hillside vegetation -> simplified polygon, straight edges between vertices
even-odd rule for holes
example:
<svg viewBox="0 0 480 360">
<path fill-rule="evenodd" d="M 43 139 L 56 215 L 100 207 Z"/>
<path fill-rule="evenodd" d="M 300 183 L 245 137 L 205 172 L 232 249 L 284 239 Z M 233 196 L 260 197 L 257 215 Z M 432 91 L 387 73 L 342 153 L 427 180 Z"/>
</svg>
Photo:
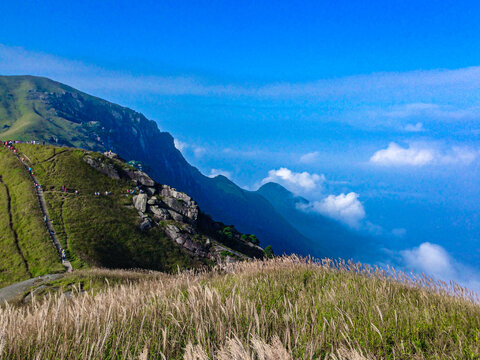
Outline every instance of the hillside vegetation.
<svg viewBox="0 0 480 360">
<path fill-rule="evenodd" d="M 415 278 L 355 264 L 335 263 L 328 260 L 313 262 L 291 257 L 238 263 L 214 271 L 198 273 L 187 272 L 175 275 L 94 270 L 68 275 L 62 280 L 64 284 L 84 278 L 92 285 L 89 291 L 80 293 L 67 300 L 63 295 L 34 300 L 29 306 L 0 308 L 0 355 L 7 359 L 108 359 L 185 359 L 190 360 L 223 359 L 477 359 L 480 355 L 480 308 L 462 288 L 449 289 L 443 284 L 424 278 Z"/>
<path fill-rule="evenodd" d="M 113 179 L 95 170 L 83 160 L 87 152 L 83 150 L 23 144 L 17 144 L 18 150 L 27 157 L 26 161 L 31 164 L 39 181 L 42 185 L 50 216 L 63 248 L 67 250 L 69 259 L 75 269 L 93 265 L 117 268 L 130 268 L 135 267 L 169 271 L 178 268 L 191 267 L 195 261 L 169 240 L 159 228 L 143 233 L 138 227 L 138 213 L 131 205 L 132 200 L 121 193 L 135 187 L 126 179 Z M 111 196 L 94 196 L 96 191 L 103 195 L 106 191 L 111 192 Z M 89 153 L 96 157 L 104 157 L 100 154 Z M 63 185 L 68 191 L 62 191 Z M 78 190 L 78 196 L 73 192 Z"/>
<path fill-rule="evenodd" d="M 33 183 L 25 167 L 7 150 L 0 145 L 0 283 L 0 287 L 19 281 L 49 273 L 59 272 L 64 269 L 51 241 L 44 223 Z"/>
<path fill-rule="evenodd" d="M 35 276 L 61 271 L 62 267 L 48 234 L 39 205 L 34 183 L 25 166 L 31 167 L 36 179 L 41 186 L 50 220 L 61 247 L 66 250 L 67 258 L 76 270 L 96 266 L 111 268 L 137 268 L 171 272 L 177 270 L 211 265 L 228 257 L 237 260 L 250 257 L 263 257 L 263 249 L 251 243 L 255 237 L 241 234 L 232 227 L 215 222 L 207 215 L 200 212 L 195 202 L 187 195 L 176 191 L 170 187 L 157 184 L 146 174 L 139 171 L 117 158 L 110 158 L 102 154 L 72 148 L 18 143 L 13 146 L 17 154 L 2 146 L 0 154 L 0 205 L 2 228 L 0 250 L 7 261 L 2 263 L 0 271 L 0 287 Z M 139 181 L 147 182 L 149 186 L 142 185 Z"/>
</svg>

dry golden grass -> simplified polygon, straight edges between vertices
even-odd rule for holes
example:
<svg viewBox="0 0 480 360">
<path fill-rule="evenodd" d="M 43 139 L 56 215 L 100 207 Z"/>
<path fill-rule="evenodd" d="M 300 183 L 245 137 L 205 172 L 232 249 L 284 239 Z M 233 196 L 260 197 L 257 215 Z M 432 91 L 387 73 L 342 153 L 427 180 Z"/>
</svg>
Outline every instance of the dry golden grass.
<svg viewBox="0 0 480 360">
<path fill-rule="evenodd" d="M 256 261 L 233 264 L 207 272 L 172 275 L 158 273 L 150 274 L 101 270 L 93 270 L 94 276 L 108 278 L 130 276 L 132 280 L 125 284 L 107 286 L 100 292 L 85 292 L 68 299 L 62 295 L 34 300 L 30 305 L 22 307 L 7 306 L 0 310 L 0 355 L 7 359 L 177 359 L 194 360 L 213 359 L 264 359 L 477 359 L 480 355 L 480 309 L 470 293 L 462 288 L 432 281 L 424 277 L 415 277 L 353 264 L 337 263 L 327 260 L 316 262 L 295 257 L 285 257 L 266 261 Z"/>
</svg>

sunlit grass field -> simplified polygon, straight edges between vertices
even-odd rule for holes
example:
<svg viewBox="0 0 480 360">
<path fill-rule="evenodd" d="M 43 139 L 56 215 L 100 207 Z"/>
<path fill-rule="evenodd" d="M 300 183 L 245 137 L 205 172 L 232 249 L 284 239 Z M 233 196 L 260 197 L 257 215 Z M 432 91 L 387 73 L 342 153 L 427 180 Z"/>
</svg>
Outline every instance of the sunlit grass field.
<svg viewBox="0 0 480 360">
<path fill-rule="evenodd" d="M 84 281 L 82 288 L 87 289 L 68 299 L 62 295 L 52 295 L 34 300 L 32 304 L 20 307 L 8 306 L 0 310 L 0 353 L 7 359 L 309 359 L 477 359 L 480 355 L 480 308 L 472 294 L 457 286 L 360 265 L 327 260 L 316 262 L 294 257 L 232 264 L 206 272 L 186 272 L 175 275 L 104 270 L 88 270 L 65 277 L 62 282 L 71 289 L 74 283 Z"/>
</svg>

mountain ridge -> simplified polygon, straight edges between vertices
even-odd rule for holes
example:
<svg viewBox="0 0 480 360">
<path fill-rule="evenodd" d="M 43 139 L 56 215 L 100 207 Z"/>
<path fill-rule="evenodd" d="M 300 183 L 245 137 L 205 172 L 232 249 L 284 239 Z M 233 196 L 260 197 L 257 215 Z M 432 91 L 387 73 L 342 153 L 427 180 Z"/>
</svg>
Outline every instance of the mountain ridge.
<svg viewBox="0 0 480 360">
<path fill-rule="evenodd" d="M 246 191 L 227 179 L 211 178 L 204 175 L 196 168 L 189 164 L 175 146 L 173 137 L 168 133 L 159 130 L 156 122 L 135 111 L 79 91 L 71 87 L 49 79 L 32 76 L 0 76 L 0 139 L 36 140 L 52 144 L 59 144 L 101 152 L 111 150 L 128 160 L 136 160 L 145 164 L 153 178 L 160 183 L 167 184 L 192 196 L 207 213 L 227 224 L 234 224 L 241 231 L 257 235 L 263 246 L 271 244 L 278 253 L 294 253 L 320 255 L 311 241 L 299 233 L 288 221 L 284 219 L 264 197 L 255 192 Z"/>
</svg>

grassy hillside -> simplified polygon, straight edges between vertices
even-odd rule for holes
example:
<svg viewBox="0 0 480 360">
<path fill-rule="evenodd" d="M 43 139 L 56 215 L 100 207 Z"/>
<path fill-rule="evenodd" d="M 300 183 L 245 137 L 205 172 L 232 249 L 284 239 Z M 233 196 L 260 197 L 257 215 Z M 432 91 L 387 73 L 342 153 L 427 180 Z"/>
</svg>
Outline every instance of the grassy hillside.
<svg viewBox="0 0 480 360">
<path fill-rule="evenodd" d="M 64 269 L 47 232 L 31 178 L 23 165 L 7 150 L 0 145 L 0 273 L 0 287 L 19 281 L 49 273 L 59 272 Z"/>
<path fill-rule="evenodd" d="M 111 268 L 138 268 L 169 272 L 213 264 L 219 261 L 256 257 L 263 258 L 263 249 L 243 239 L 241 234 L 232 227 L 216 222 L 209 216 L 201 212 L 193 199 L 168 187 L 157 184 L 150 178 L 117 158 L 109 158 L 103 154 L 72 148 L 19 143 L 14 145 L 19 157 L 1 145 L 0 160 L 0 189 L 1 233 L 0 252 L 7 259 L 0 267 L 0 287 L 28 278 L 61 270 L 62 266 L 47 232 L 33 181 L 20 158 L 31 168 L 41 188 L 50 220 L 61 247 L 66 250 L 67 258 L 76 270 L 93 266 Z M 143 206 L 137 204 L 137 198 L 144 202 Z M 139 181 L 148 182 L 148 186 L 142 185 Z"/>
<path fill-rule="evenodd" d="M 57 287 L 85 280 L 90 286 L 88 291 L 74 296 L 67 302 L 63 296 L 38 301 L 24 307 L 0 309 L 0 330 L 0 338 L 4 340 L 3 355 L 4 359 L 63 358 L 102 359 L 106 358 L 127 359 L 269 359 L 478 359 L 480 355 L 480 306 L 472 301 L 462 289 L 455 287 L 456 296 L 448 293 L 445 285 L 426 279 L 416 279 L 393 273 L 396 280 L 379 270 L 352 264 L 334 264 L 328 261 L 314 263 L 295 258 L 277 258 L 272 260 L 232 264 L 223 271 L 169 275 L 157 273 L 138 273 L 96 270 L 70 275 L 55 283 Z M 45 324 L 45 318 L 56 319 Z"/>
<path fill-rule="evenodd" d="M 138 226 L 138 215 L 132 204 L 131 198 L 121 193 L 134 187 L 131 182 L 125 179 L 113 179 L 94 169 L 83 160 L 86 154 L 108 161 L 103 155 L 76 149 L 24 144 L 15 145 L 20 153 L 25 155 L 27 163 L 31 165 L 43 189 L 50 217 L 56 232 L 74 268 L 78 269 L 87 266 L 101 266 L 113 268 L 146 268 L 167 271 L 193 266 L 199 262 L 187 254 L 166 237 L 159 227 L 147 232 L 142 232 Z M 112 192 L 110 196 L 94 196 L 95 192 L 105 193 L 105 191 Z M 61 191 L 64 185 L 68 191 Z"/>
</svg>

